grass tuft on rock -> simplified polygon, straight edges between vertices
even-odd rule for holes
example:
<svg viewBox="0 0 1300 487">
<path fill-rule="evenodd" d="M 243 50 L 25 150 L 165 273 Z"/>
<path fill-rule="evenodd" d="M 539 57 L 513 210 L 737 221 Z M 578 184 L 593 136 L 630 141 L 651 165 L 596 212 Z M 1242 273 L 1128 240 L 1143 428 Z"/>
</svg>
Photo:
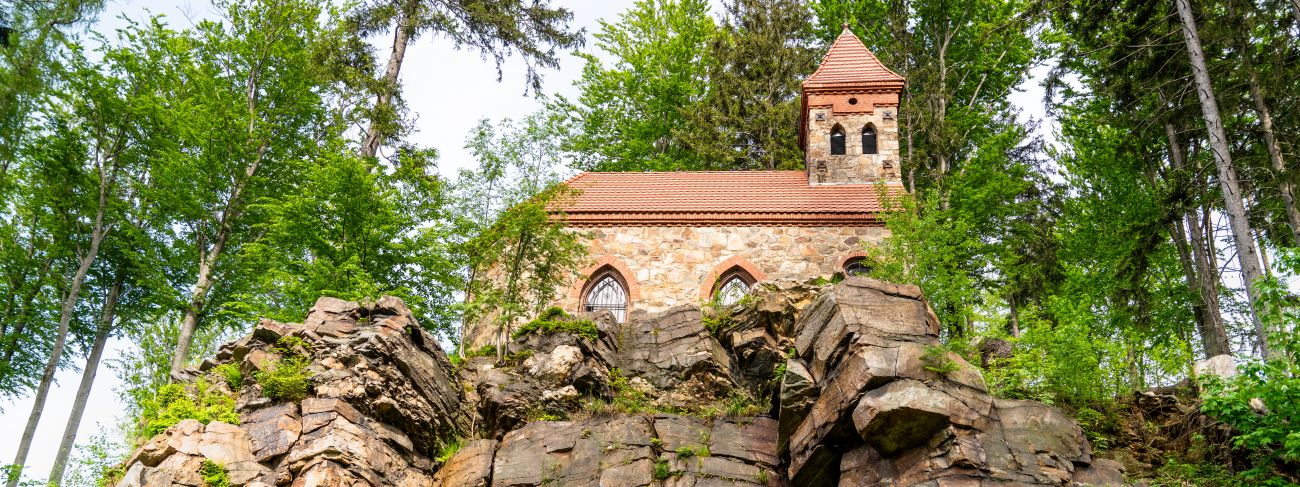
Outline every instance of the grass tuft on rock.
<svg viewBox="0 0 1300 487">
<path fill-rule="evenodd" d="M 204 480 L 205 487 L 232 487 L 229 477 L 228 469 L 222 464 L 205 459 L 200 468 L 200 474 Z"/>
<path fill-rule="evenodd" d="M 205 425 L 213 421 L 219 421 L 239 425 L 239 416 L 234 410 L 234 399 L 230 396 L 211 389 L 210 385 L 205 380 L 199 380 L 194 384 L 193 393 L 187 391 L 184 384 L 169 384 L 161 387 L 154 398 L 143 401 L 144 406 L 142 414 L 143 438 L 149 438 L 161 433 L 172 426 L 186 419 L 194 419 Z"/>
<path fill-rule="evenodd" d="M 599 337 L 599 331 L 591 320 L 582 320 L 566 321 L 570 317 L 557 307 L 552 307 L 544 312 L 536 319 L 522 326 L 513 334 L 511 338 L 519 338 L 531 333 L 547 334 L 558 333 L 569 333 L 581 336 L 595 342 Z"/>
</svg>

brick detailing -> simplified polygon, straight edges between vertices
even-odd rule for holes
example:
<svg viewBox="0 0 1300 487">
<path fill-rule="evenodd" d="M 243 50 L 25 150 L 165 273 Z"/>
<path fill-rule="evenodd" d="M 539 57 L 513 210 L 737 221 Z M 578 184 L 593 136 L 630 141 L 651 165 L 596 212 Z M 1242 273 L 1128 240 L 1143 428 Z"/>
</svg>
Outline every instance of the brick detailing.
<svg viewBox="0 0 1300 487">
<path fill-rule="evenodd" d="M 846 255 L 840 259 L 835 270 L 842 271 L 849 260 L 859 257 L 866 257 L 870 255 L 866 252 L 854 252 Z"/>
<path fill-rule="evenodd" d="M 703 300 L 708 300 L 712 298 L 711 294 L 718 278 L 734 268 L 739 267 L 749 274 L 755 282 L 760 281 L 767 280 L 767 277 L 762 270 L 742 257 L 737 255 L 729 258 L 715 265 L 708 275 L 704 278 L 704 284 L 699 287 L 699 298 Z"/>
<path fill-rule="evenodd" d="M 620 274 L 623 282 L 627 285 L 628 301 L 628 311 L 632 311 L 634 303 L 640 298 L 640 287 L 635 275 L 631 270 L 621 259 L 608 255 L 602 255 L 596 259 L 594 264 L 579 271 L 567 297 L 575 302 L 581 298 L 581 294 L 592 275 L 607 265 Z"/>
</svg>

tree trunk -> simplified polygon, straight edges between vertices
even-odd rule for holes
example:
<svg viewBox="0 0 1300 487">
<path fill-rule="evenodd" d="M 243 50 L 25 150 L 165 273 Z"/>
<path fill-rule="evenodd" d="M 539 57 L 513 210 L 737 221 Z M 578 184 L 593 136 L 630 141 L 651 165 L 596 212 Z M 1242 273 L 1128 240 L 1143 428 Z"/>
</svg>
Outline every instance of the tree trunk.
<svg viewBox="0 0 1300 487">
<path fill-rule="evenodd" d="M 200 265 L 198 280 L 193 294 L 186 311 L 178 337 L 177 348 L 173 356 L 168 380 L 176 381 L 188 361 L 190 348 L 206 302 L 206 297 L 215 280 L 213 273 L 216 261 L 220 258 L 229 235 L 228 226 L 223 225 L 214 245 Z"/>
<path fill-rule="evenodd" d="M 1194 79 L 1210 138 L 1210 146 L 1218 171 L 1224 202 L 1224 209 L 1229 221 L 1246 287 L 1247 297 L 1259 342 L 1262 356 L 1267 359 L 1270 355 L 1265 328 L 1259 318 L 1252 286 L 1262 275 L 1257 249 L 1254 243 L 1229 149 L 1226 133 L 1219 112 L 1204 54 L 1199 38 L 1189 0 L 1175 0 L 1182 23 L 1184 37 L 1193 71 Z"/>
<path fill-rule="evenodd" d="M 173 356 L 168 380 L 175 380 L 189 359 L 189 350 L 206 304 L 206 297 L 211 288 L 216 282 L 213 272 L 233 231 L 233 223 L 243 215 L 241 206 L 247 186 L 259 168 L 269 144 L 264 141 L 257 150 L 255 159 L 245 170 L 245 177 L 236 186 L 227 200 L 227 205 L 218 222 L 218 232 L 212 248 L 201 259 L 196 286 L 186 311 L 178 337 L 177 348 Z M 255 112 L 254 107 L 250 105 L 250 112 Z M 254 128 L 250 125 L 250 135 Z"/>
<path fill-rule="evenodd" d="M 1008 299 L 1010 307 L 1010 317 L 1009 322 L 1011 328 L 1007 331 L 1012 338 L 1018 338 L 1020 335 L 1020 329 L 1018 315 L 1018 308 L 1015 296 L 1011 294 Z"/>
<path fill-rule="evenodd" d="M 1181 221 L 1176 221 L 1176 242 L 1179 247 L 1180 258 L 1184 263 L 1184 271 L 1188 276 L 1188 284 L 1195 296 L 1199 297 L 1199 306 L 1194 306 L 1194 312 L 1199 308 L 1199 314 L 1197 318 L 1198 332 L 1201 337 L 1204 352 L 1207 358 L 1230 353 L 1229 346 L 1218 302 L 1217 285 L 1217 269 L 1209 262 L 1198 219 L 1195 211 L 1184 211 Z M 1173 124 L 1166 124 L 1165 128 L 1170 148 L 1170 158 L 1175 170 L 1182 171 L 1186 169 L 1186 162 L 1184 153 Z M 1183 238 L 1184 222 L 1190 242 L 1191 257 L 1190 268 L 1186 259 L 1187 245 Z"/>
<path fill-rule="evenodd" d="M 1292 10 L 1293 16 L 1296 22 L 1296 26 L 1300 28 L 1300 0 L 1293 0 L 1291 1 L 1293 9 Z"/>
<path fill-rule="evenodd" d="M 417 5 L 416 1 L 408 1 L 404 5 L 395 30 L 393 45 L 384 75 L 385 89 L 378 94 L 374 109 L 376 113 L 389 107 L 393 94 L 396 90 L 398 78 L 406 49 L 414 29 L 411 18 Z M 382 142 L 382 130 L 372 117 L 360 150 L 362 156 L 373 158 Z"/>
<path fill-rule="evenodd" d="M 114 282 L 105 299 L 103 306 L 101 320 L 90 355 L 87 359 L 79 389 L 75 397 L 73 408 L 64 433 L 53 468 L 47 481 L 49 486 L 57 486 L 61 484 L 68 458 L 75 443 L 76 436 L 97 371 L 98 366 L 107 340 L 112 332 L 117 302 L 125 277 L 124 267 L 119 267 Z"/>
<path fill-rule="evenodd" d="M 1176 219 L 1170 225 L 1169 231 L 1174 242 L 1185 277 L 1186 282 L 1189 292 L 1193 295 L 1192 310 L 1198 330 L 1203 334 L 1208 328 L 1208 314 L 1204 304 L 1200 298 L 1199 287 L 1189 246 L 1186 240 L 1184 226 L 1181 219 Z"/>
<path fill-rule="evenodd" d="M 1291 227 L 1294 247 L 1300 247 L 1300 210 L 1297 210 L 1294 193 L 1294 184 L 1286 167 L 1279 144 L 1275 135 L 1271 113 L 1266 104 L 1253 62 L 1252 50 L 1245 39 L 1250 34 L 1243 15 L 1239 16 L 1232 2 L 1227 2 L 1228 12 L 1236 21 L 1240 31 L 1233 36 L 1233 41 L 1241 59 L 1241 69 L 1247 73 L 1249 91 L 1261 128 L 1272 168 L 1279 182 L 1279 190 L 1284 207 L 1288 223 Z"/>
<path fill-rule="evenodd" d="M 65 344 L 70 323 L 84 279 L 95 258 L 101 242 L 109 229 L 102 227 L 107 206 L 104 201 L 106 194 L 102 192 L 100 208 L 95 220 L 89 249 L 81 258 L 60 311 L 60 319 L 55 340 L 50 357 L 38 388 L 33 407 L 22 437 L 13 464 L 16 468 L 10 475 L 6 487 L 17 487 L 21 476 L 21 471 L 32 443 L 36 428 L 40 420 L 54 375 L 57 370 Z"/>
</svg>

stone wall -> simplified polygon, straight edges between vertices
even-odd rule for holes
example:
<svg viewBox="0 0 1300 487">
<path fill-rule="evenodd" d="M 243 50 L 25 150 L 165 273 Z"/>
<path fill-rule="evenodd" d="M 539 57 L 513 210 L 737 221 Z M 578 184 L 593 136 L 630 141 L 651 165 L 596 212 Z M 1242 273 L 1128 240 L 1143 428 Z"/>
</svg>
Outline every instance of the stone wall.
<svg viewBox="0 0 1300 487">
<path fill-rule="evenodd" d="M 865 243 L 877 243 L 888 233 L 884 227 L 814 227 L 720 226 L 716 227 L 606 227 L 581 229 L 594 234 L 588 249 L 596 264 L 584 270 L 584 278 L 608 263 L 621 271 L 632 290 L 631 310 L 660 311 L 679 305 L 696 302 L 709 296 L 717 276 L 738 264 L 758 280 L 786 278 L 800 279 L 835 273 L 846 257 L 863 251 Z M 585 279 L 578 279 L 557 304 L 568 311 L 577 311 Z"/>
<path fill-rule="evenodd" d="M 807 169 L 810 183 L 866 183 L 878 181 L 891 182 L 901 182 L 901 163 L 899 157 L 899 141 L 897 123 L 897 108 L 880 108 L 864 113 L 843 113 L 827 108 L 811 108 L 808 119 Z M 870 155 L 862 154 L 861 132 L 869 123 L 876 128 L 878 154 Z M 838 123 L 846 133 L 846 155 L 831 155 L 830 138 L 831 131 Z M 889 118 L 885 116 L 887 112 L 891 114 Z M 885 167 L 887 161 L 890 167 Z"/>
</svg>

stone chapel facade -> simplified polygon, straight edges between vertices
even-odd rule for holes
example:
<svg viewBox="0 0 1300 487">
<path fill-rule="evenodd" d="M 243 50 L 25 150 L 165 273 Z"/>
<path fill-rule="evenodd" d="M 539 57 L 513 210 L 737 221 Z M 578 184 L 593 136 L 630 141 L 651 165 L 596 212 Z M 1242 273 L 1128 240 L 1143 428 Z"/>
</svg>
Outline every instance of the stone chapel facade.
<svg viewBox="0 0 1300 487">
<path fill-rule="evenodd" d="M 846 28 L 833 44 L 817 70 L 802 85 L 799 143 L 805 152 L 806 171 L 727 171 L 703 172 L 581 173 L 565 183 L 582 191 L 575 204 L 565 209 L 569 225 L 592 235 L 588 246 L 593 263 L 578 274 L 568 291 L 554 302 L 571 314 L 609 308 L 620 320 L 637 311 L 656 312 L 678 305 L 713 299 L 735 301 L 757 281 L 780 278 L 803 279 L 842 271 L 855 274 L 867 272 L 857 261 L 865 255 L 863 245 L 881 241 L 888 233 L 880 217 L 882 192 L 903 192 L 899 169 L 897 112 L 904 79 L 887 68 Z M 470 345 L 490 344 L 487 329 L 468 330 Z"/>
</svg>

